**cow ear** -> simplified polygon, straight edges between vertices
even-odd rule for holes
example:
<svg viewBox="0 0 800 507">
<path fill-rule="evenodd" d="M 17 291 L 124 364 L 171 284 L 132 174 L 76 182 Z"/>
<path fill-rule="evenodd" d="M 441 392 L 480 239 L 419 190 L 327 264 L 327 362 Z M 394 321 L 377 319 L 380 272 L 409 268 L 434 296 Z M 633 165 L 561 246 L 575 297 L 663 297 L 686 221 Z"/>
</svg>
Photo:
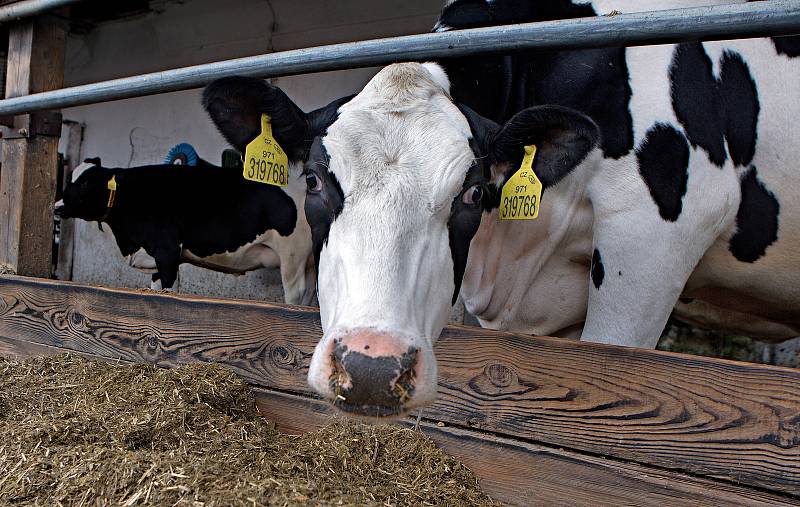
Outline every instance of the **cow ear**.
<svg viewBox="0 0 800 507">
<path fill-rule="evenodd" d="M 558 106 L 537 106 L 520 111 L 504 125 L 489 136 L 487 150 L 489 158 L 502 173 L 495 175 L 499 183 L 506 181 L 520 166 L 526 145 L 537 145 L 537 150 L 534 165 L 534 170 L 545 188 L 556 184 L 583 160 L 599 141 L 599 130 L 595 123 L 585 115 L 574 110 Z"/>
<path fill-rule="evenodd" d="M 221 133 L 237 150 L 244 153 L 247 145 L 261 132 L 261 114 L 270 115 L 273 135 L 292 161 L 303 159 L 308 128 L 304 114 L 282 90 L 260 79 L 236 76 L 216 80 L 206 87 L 203 93 L 202 104 Z"/>
</svg>

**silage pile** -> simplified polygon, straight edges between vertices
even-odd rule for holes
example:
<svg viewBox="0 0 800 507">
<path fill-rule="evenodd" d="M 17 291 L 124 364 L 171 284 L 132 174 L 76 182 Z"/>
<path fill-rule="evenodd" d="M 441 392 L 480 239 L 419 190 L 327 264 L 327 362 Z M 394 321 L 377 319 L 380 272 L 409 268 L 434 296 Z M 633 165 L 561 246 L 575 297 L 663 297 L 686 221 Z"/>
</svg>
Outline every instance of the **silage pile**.
<svg viewBox="0 0 800 507">
<path fill-rule="evenodd" d="M 250 505 L 492 505 L 479 488 L 476 479 L 466 468 L 442 453 L 422 434 L 395 427 L 337 423 L 321 431 L 300 436 L 279 434 L 257 413 L 249 388 L 224 368 L 207 365 L 164 370 L 142 365 L 117 365 L 64 356 L 18 362 L 0 359 L 0 504 L 5 505 Z"/>
</svg>

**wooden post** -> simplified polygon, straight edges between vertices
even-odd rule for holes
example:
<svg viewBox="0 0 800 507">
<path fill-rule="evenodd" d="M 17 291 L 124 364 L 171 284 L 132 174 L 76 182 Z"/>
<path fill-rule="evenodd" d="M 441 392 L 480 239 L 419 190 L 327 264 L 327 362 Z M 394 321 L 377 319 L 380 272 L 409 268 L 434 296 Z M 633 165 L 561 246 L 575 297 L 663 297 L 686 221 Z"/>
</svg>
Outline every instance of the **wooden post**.
<svg viewBox="0 0 800 507">
<path fill-rule="evenodd" d="M 61 220 L 60 227 L 58 257 L 54 277 L 61 280 L 72 280 L 74 246 L 75 220 Z M 66 146 L 65 150 L 66 160 L 62 188 L 66 187 L 71 178 L 71 173 L 81 162 L 80 158 L 84 124 L 66 119 L 63 123 L 62 135 L 66 137 Z"/>
<path fill-rule="evenodd" d="M 19 274 L 49 278 L 52 264 L 53 204 L 56 188 L 58 147 L 61 120 L 60 114 L 44 112 L 18 116 L 13 119 L 13 127 L 4 129 L 2 142 L 3 170 L 0 182 L 0 262 Z M 65 29 L 61 22 L 51 17 L 44 16 L 15 24 L 10 28 L 6 91 L 7 98 L 56 89 L 63 87 L 63 77 L 65 46 Z"/>
</svg>

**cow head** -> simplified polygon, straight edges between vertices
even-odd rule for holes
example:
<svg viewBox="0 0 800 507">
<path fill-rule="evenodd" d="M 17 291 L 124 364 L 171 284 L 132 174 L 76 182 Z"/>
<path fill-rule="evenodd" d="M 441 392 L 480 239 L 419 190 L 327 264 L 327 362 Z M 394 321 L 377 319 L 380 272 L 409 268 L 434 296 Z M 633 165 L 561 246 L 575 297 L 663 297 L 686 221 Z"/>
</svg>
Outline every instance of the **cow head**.
<svg viewBox="0 0 800 507">
<path fill-rule="evenodd" d="M 598 135 L 596 126 L 585 116 L 564 108 L 543 106 L 524 110 L 501 127 L 450 100 L 448 79 L 438 65 L 396 64 L 381 70 L 353 100 L 339 102 L 306 116 L 280 91 L 256 79 L 223 79 L 209 86 L 204 95 L 205 105 L 221 132 L 240 149 L 258 133 L 258 119 L 263 112 L 273 117 L 273 131 L 297 164 L 303 163 L 307 190 L 305 209 L 311 229 L 318 276 L 318 292 L 323 334 L 310 363 L 309 382 L 315 390 L 347 413 L 365 416 L 395 416 L 430 402 L 435 397 L 437 368 L 432 348 L 447 320 L 465 269 L 470 243 L 487 211 L 497 206 L 499 187 L 518 168 L 526 145 L 538 145 L 535 167 L 545 189 L 554 184 L 576 166 L 594 146 Z"/>
<path fill-rule="evenodd" d="M 89 221 L 100 221 L 106 213 L 109 193 L 108 184 L 114 173 L 100 166 L 100 159 L 89 159 L 74 169 L 71 180 L 64 189 L 63 198 L 55 204 L 54 213 L 62 218 L 79 218 Z"/>
</svg>

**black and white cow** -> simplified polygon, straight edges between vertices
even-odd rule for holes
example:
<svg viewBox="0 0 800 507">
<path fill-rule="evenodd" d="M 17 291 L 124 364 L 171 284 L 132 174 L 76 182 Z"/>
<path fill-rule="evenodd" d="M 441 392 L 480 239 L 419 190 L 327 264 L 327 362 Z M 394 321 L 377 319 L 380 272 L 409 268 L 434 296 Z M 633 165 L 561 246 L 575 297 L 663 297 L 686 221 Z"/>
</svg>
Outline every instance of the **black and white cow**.
<svg viewBox="0 0 800 507">
<path fill-rule="evenodd" d="M 794 268 L 800 258 L 800 216 L 795 203 L 800 75 L 795 40 L 767 39 L 474 58 L 433 64 L 397 64 L 384 68 L 350 101 L 330 105 L 325 122 L 311 121 L 279 90 L 258 80 L 231 77 L 214 82 L 204 93 L 204 105 L 221 132 L 239 150 L 257 135 L 260 114 L 270 114 L 278 142 L 289 146 L 295 165 L 304 167 L 308 191 L 306 206 L 318 268 L 318 291 L 323 333 L 310 364 L 309 382 L 316 391 L 350 414 L 388 417 L 425 404 L 436 396 L 436 364 L 432 348 L 446 321 L 450 304 L 460 291 L 467 307 L 485 326 L 534 334 L 579 335 L 584 340 L 653 348 L 680 295 L 779 329 L 787 337 L 800 331 L 800 273 Z M 437 26 L 438 30 L 679 6 L 698 2 L 599 1 L 590 3 L 462 0 L 447 6 Z M 520 165 L 526 144 L 538 146 L 533 168 L 545 187 L 538 220 L 499 221 L 499 190 Z"/>
<path fill-rule="evenodd" d="M 316 284 L 313 265 L 309 265 L 311 250 L 310 233 L 302 206 L 304 199 L 304 183 L 296 178 L 282 188 L 245 181 L 241 176 L 241 169 L 221 169 L 199 158 L 193 166 L 182 164 L 164 164 L 123 169 L 103 168 L 98 159 L 89 159 L 73 172 L 73 179 L 65 190 L 63 200 L 56 205 L 56 213 L 63 218 L 78 218 L 110 225 L 122 256 L 129 256 L 129 265 L 146 272 L 153 272 L 153 288 L 171 288 L 177 278 L 179 264 L 185 262 L 216 271 L 238 274 L 261 268 L 280 268 L 285 300 L 290 303 L 309 304 L 313 301 Z M 114 199 L 110 198 L 109 180 L 113 177 L 116 184 Z"/>
<path fill-rule="evenodd" d="M 215 271 L 232 274 L 241 274 L 261 268 L 272 269 L 279 268 L 285 303 L 307 305 L 314 304 L 316 285 L 316 275 L 311 257 L 311 246 L 310 229 L 305 218 L 304 206 L 305 196 L 305 185 L 299 173 L 291 176 L 287 185 L 281 188 L 293 201 L 297 210 L 297 221 L 293 232 L 287 236 L 283 236 L 275 230 L 271 229 L 262 233 L 253 241 L 233 251 L 200 258 L 184 249 L 181 255 L 184 262 Z M 216 167 L 200 157 L 192 146 L 187 143 L 180 143 L 171 149 L 163 163 L 206 167 Z M 128 256 L 128 265 L 145 273 L 154 273 L 151 289 L 162 289 L 162 284 L 158 277 L 155 259 L 141 249 Z M 223 168 L 241 171 L 241 155 L 233 150 L 225 150 L 222 157 Z"/>
</svg>

